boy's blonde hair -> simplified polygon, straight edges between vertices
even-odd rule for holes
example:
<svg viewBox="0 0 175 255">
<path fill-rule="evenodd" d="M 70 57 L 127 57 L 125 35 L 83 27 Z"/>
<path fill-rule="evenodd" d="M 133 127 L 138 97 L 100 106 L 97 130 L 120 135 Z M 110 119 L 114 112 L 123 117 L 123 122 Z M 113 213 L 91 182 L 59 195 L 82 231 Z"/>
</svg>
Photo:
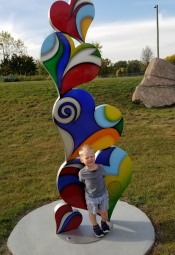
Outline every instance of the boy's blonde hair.
<svg viewBox="0 0 175 255">
<path fill-rule="evenodd" d="M 94 149 L 90 146 L 85 144 L 80 148 L 79 153 L 80 159 L 83 155 L 83 152 L 86 151 L 92 151 L 94 154 Z"/>
</svg>

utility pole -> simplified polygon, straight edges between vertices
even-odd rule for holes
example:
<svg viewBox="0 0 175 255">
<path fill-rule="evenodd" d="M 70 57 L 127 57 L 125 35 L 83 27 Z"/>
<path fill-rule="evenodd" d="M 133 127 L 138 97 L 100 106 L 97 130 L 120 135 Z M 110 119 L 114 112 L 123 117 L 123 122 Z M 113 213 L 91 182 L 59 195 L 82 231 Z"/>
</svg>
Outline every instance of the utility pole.
<svg viewBox="0 0 175 255">
<path fill-rule="evenodd" d="M 159 58 L 159 27 L 158 14 L 158 5 L 154 6 L 155 9 L 156 7 L 156 14 L 157 28 L 157 58 Z"/>
</svg>

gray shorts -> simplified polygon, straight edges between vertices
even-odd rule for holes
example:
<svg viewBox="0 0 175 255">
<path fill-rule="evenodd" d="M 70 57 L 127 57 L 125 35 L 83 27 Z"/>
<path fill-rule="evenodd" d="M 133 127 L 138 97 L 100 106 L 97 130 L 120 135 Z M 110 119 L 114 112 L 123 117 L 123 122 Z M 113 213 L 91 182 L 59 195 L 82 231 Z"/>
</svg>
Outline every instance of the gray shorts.
<svg viewBox="0 0 175 255">
<path fill-rule="evenodd" d="M 86 192 L 85 194 L 86 202 L 88 210 L 90 213 L 97 214 L 98 210 L 100 210 L 105 211 L 109 209 L 108 200 L 109 200 L 108 197 L 108 191 L 106 190 L 104 194 L 102 196 L 95 198 L 90 197 Z"/>
</svg>

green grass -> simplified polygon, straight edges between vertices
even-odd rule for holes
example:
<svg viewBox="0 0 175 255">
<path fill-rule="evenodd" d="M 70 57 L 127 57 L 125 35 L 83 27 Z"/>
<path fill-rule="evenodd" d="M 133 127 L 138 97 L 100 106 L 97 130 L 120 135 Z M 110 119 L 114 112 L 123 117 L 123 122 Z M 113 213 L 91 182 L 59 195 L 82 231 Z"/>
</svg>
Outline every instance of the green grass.
<svg viewBox="0 0 175 255">
<path fill-rule="evenodd" d="M 46 81 L 10 83 L 0 83 L 0 118 L 1 122 L 0 129 L 0 246 L 0 254 L 10 254 L 6 247 L 7 238 L 19 220 L 30 211 L 47 203 L 49 203 L 59 198 L 55 182 L 58 169 L 64 161 L 64 153 L 63 144 L 61 139 L 52 120 L 52 110 L 54 103 L 57 98 L 57 93 L 52 80 Z M 130 184 L 121 199 L 139 208 L 145 212 L 151 220 L 156 230 L 156 243 L 150 254 L 159 255 L 175 254 L 175 193 L 174 189 L 175 179 L 175 159 L 174 155 L 175 147 L 175 107 L 160 109 L 147 109 L 142 105 L 133 104 L 131 100 L 133 92 L 142 79 L 142 77 L 135 78 L 96 79 L 89 83 L 80 86 L 80 88 L 85 89 L 95 98 L 96 105 L 103 104 L 109 104 L 115 106 L 122 112 L 124 119 L 124 130 L 121 137 L 116 145 L 120 147 L 128 153 L 132 160 L 134 170 L 133 177 Z"/>
</svg>

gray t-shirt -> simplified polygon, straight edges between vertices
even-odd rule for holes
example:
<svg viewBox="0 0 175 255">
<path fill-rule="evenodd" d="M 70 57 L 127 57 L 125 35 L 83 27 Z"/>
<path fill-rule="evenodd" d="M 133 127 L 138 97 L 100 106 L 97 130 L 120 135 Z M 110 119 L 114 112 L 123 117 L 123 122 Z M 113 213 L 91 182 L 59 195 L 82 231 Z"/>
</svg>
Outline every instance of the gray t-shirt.
<svg viewBox="0 0 175 255">
<path fill-rule="evenodd" d="M 79 179 L 81 182 L 85 182 L 85 191 L 89 196 L 94 198 L 102 196 L 105 192 L 106 188 L 106 184 L 104 178 L 107 175 L 103 166 L 104 165 L 99 165 L 97 169 L 92 171 L 87 170 L 86 167 L 85 167 L 79 171 Z"/>
</svg>

